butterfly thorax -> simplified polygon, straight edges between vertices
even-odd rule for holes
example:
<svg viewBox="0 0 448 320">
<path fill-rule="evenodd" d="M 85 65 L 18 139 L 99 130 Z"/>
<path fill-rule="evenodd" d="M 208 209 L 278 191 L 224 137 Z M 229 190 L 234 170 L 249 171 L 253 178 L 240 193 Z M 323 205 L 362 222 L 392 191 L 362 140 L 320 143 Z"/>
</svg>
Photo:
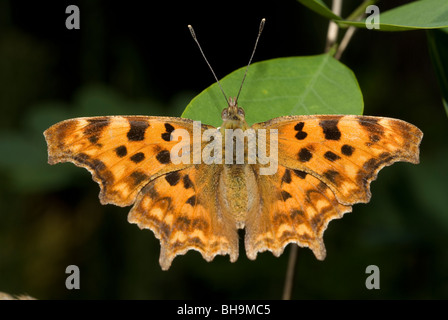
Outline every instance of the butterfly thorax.
<svg viewBox="0 0 448 320">
<path fill-rule="evenodd" d="M 233 159 L 232 163 L 242 164 L 242 162 L 237 160 L 237 148 L 244 153 L 244 163 L 247 163 L 247 156 L 248 152 L 247 150 L 248 140 L 247 136 L 244 132 L 250 127 L 245 120 L 245 111 L 237 105 L 236 98 L 229 98 L 228 107 L 223 110 L 221 115 L 223 122 L 219 129 L 222 137 L 223 155 L 226 154 L 227 158 L 226 149 L 233 155 Z M 243 149 L 240 149 L 242 145 Z"/>
<path fill-rule="evenodd" d="M 243 228 L 247 212 L 251 210 L 257 198 L 255 194 L 250 194 L 249 190 L 256 190 L 256 182 L 254 174 L 251 168 L 247 163 L 247 136 L 244 140 L 244 164 L 237 164 L 236 157 L 236 144 L 231 144 L 233 151 L 233 159 L 232 164 L 224 164 L 223 170 L 219 180 L 219 190 L 220 188 L 219 198 L 223 209 L 234 218 L 238 228 Z M 225 154 L 226 144 L 226 129 L 230 129 L 234 130 L 241 129 L 243 132 L 250 128 L 245 119 L 245 113 L 243 109 L 238 106 L 235 98 L 230 98 L 228 105 L 222 112 L 222 118 L 223 122 L 220 128 L 223 139 L 223 154 Z M 227 200 L 232 198 L 232 201 Z"/>
</svg>

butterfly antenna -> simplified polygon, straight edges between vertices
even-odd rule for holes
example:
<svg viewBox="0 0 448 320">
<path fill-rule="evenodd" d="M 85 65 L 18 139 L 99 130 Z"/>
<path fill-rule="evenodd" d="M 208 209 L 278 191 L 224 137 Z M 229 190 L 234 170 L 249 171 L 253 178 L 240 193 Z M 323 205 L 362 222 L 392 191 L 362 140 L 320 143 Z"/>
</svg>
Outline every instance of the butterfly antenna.
<svg viewBox="0 0 448 320">
<path fill-rule="evenodd" d="M 241 84 L 239 89 L 238 94 L 235 100 L 235 104 L 237 103 L 239 95 L 240 95 L 249 67 L 254 56 L 258 43 L 260 37 L 263 30 L 266 19 L 264 18 L 263 18 L 260 23 L 259 30 L 252 53 L 246 68 Z"/>
<path fill-rule="evenodd" d="M 219 86 L 221 91 L 223 94 L 225 98 L 227 103 L 229 103 L 229 101 L 213 69 L 207 59 L 197 39 L 196 35 L 192 26 L 190 25 L 188 25 L 188 27 L 193 38 L 199 48 L 200 51 L 203 57 L 211 71 L 216 81 Z"/>
</svg>

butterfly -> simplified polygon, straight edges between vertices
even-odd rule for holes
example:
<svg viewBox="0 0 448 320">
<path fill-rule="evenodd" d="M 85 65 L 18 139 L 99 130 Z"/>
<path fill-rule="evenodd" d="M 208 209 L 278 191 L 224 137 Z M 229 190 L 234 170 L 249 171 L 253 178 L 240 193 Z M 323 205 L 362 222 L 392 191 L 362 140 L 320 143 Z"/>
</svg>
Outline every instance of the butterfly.
<svg viewBox="0 0 448 320">
<path fill-rule="evenodd" d="M 44 132 L 48 147 L 49 163 L 71 162 L 90 171 L 94 180 L 101 186 L 100 203 L 133 207 L 127 219 L 141 228 L 151 229 L 161 244 L 160 266 L 167 271 L 175 256 L 184 254 L 191 249 L 199 251 L 206 261 L 210 261 L 217 255 L 228 255 L 233 263 L 238 257 L 238 228 L 245 228 L 245 247 L 248 258 L 255 259 L 258 252 L 269 250 L 276 256 L 281 255 L 286 245 L 291 243 L 310 248 L 318 260 L 324 260 L 326 252 L 322 236 L 329 222 L 352 210 L 354 203 L 367 203 L 370 199 L 370 182 L 375 180 L 380 169 L 397 161 L 419 163 L 419 147 L 423 134 L 417 127 L 402 120 L 383 117 L 340 115 L 285 116 L 247 126 L 244 111 L 230 100 L 228 107 L 223 110 L 223 128 L 276 129 L 278 136 L 278 167 L 275 174 L 260 175 L 261 164 L 216 164 L 172 163 L 169 152 L 179 143 L 170 138 L 177 128 L 193 134 L 193 120 L 171 117 L 131 116 L 115 116 L 76 118 L 57 123 Z M 201 133 L 214 127 L 202 124 Z M 203 143 L 201 153 L 207 145 Z"/>
<path fill-rule="evenodd" d="M 238 260 L 239 229 L 245 229 L 244 242 L 247 258 L 254 260 L 259 252 L 269 251 L 279 257 L 289 243 L 310 248 L 318 260 L 323 260 L 327 256 L 322 236 L 329 222 L 351 211 L 354 204 L 370 202 L 370 183 L 375 180 L 380 169 L 397 161 L 419 163 L 419 147 L 423 134 L 417 127 L 402 120 L 382 117 L 347 115 L 297 115 L 281 117 L 249 126 L 245 119 L 245 112 L 237 103 L 237 98 L 230 98 L 221 115 L 223 122 L 219 129 L 205 124 L 197 126 L 193 120 L 178 117 L 124 116 L 85 117 L 66 120 L 53 125 L 44 132 L 48 147 L 49 163 L 71 162 L 90 171 L 94 179 L 100 186 L 100 203 L 121 206 L 133 206 L 127 220 L 143 229 L 150 229 L 160 241 L 161 249 L 159 262 L 163 270 L 168 270 L 174 258 L 191 250 L 199 251 L 206 261 L 212 261 L 216 255 L 229 255 L 232 262 Z M 262 175 L 262 169 L 266 169 L 272 164 L 261 161 L 249 162 L 249 144 L 243 144 L 243 163 L 223 161 L 203 162 L 194 161 L 195 156 L 206 154 L 211 140 L 205 132 L 223 133 L 221 137 L 212 139 L 215 143 L 228 137 L 227 130 L 253 131 L 259 137 L 261 132 L 269 133 L 262 147 L 258 139 L 255 146 L 270 150 L 275 143 L 275 171 Z M 182 132 L 194 137 L 199 135 L 199 148 L 193 139 L 178 138 L 177 132 Z M 218 149 L 214 148 L 210 154 L 226 154 L 227 143 L 222 143 Z M 181 152 L 187 161 L 173 161 L 172 155 Z M 236 155 L 233 148 L 230 153 L 234 161 Z M 262 159 L 257 148 L 256 160 Z"/>
</svg>

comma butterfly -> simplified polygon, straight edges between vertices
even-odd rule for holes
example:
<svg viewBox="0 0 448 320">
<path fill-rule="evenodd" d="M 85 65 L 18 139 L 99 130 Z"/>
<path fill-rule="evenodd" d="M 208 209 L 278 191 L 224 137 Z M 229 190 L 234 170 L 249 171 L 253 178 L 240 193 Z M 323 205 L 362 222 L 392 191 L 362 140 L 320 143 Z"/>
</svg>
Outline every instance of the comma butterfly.
<svg viewBox="0 0 448 320">
<path fill-rule="evenodd" d="M 172 163 L 171 151 L 179 142 L 171 138 L 178 128 L 193 135 L 194 120 L 174 117 L 122 116 L 88 117 L 71 119 L 57 123 L 44 132 L 48 147 L 49 163 L 71 162 L 90 171 L 101 189 L 99 197 L 102 204 L 110 203 L 120 206 L 133 206 L 128 217 L 130 223 L 152 230 L 161 243 L 160 266 L 166 271 L 176 256 L 184 254 L 191 249 L 199 251 L 205 260 L 210 261 L 217 255 L 229 255 L 232 262 L 237 261 L 239 240 L 238 229 L 245 228 L 245 249 L 249 259 L 255 259 L 258 253 L 269 250 L 276 256 L 280 256 L 288 243 L 295 243 L 302 247 L 309 247 L 320 261 L 327 255 L 322 238 L 329 222 L 352 210 L 352 204 L 370 202 L 370 183 L 375 180 L 380 169 L 397 161 L 419 163 L 419 147 L 423 134 L 417 127 L 401 120 L 381 117 L 346 115 L 322 115 L 286 116 L 247 126 L 243 109 L 237 106 L 236 99 L 229 99 L 228 107 L 223 110 L 221 130 L 226 136 L 225 129 L 276 130 L 278 150 L 277 169 L 274 174 L 260 175 L 260 168 L 267 165 L 260 163 L 227 164 L 222 161 L 217 163 Z M 216 127 L 201 124 L 201 133 Z M 207 145 L 202 145 L 199 152 L 203 152 Z M 244 150 L 247 159 L 247 145 Z M 193 150 L 193 140 L 189 146 Z"/>
</svg>

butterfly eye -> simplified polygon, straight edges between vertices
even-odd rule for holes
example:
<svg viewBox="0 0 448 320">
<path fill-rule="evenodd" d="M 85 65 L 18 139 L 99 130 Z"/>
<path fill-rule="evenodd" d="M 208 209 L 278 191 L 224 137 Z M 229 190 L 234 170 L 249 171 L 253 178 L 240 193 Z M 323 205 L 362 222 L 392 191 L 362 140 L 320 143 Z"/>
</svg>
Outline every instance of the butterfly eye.
<svg viewBox="0 0 448 320">
<path fill-rule="evenodd" d="M 225 109 L 223 110 L 221 115 L 222 119 L 227 118 L 228 118 L 228 111 L 229 110 Z"/>
<path fill-rule="evenodd" d="M 245 113 L 243 109 L 242 108 L 238 108 L 238 115 L 243 116 L 244 118 L 245 114 Z"/>
</svg>

